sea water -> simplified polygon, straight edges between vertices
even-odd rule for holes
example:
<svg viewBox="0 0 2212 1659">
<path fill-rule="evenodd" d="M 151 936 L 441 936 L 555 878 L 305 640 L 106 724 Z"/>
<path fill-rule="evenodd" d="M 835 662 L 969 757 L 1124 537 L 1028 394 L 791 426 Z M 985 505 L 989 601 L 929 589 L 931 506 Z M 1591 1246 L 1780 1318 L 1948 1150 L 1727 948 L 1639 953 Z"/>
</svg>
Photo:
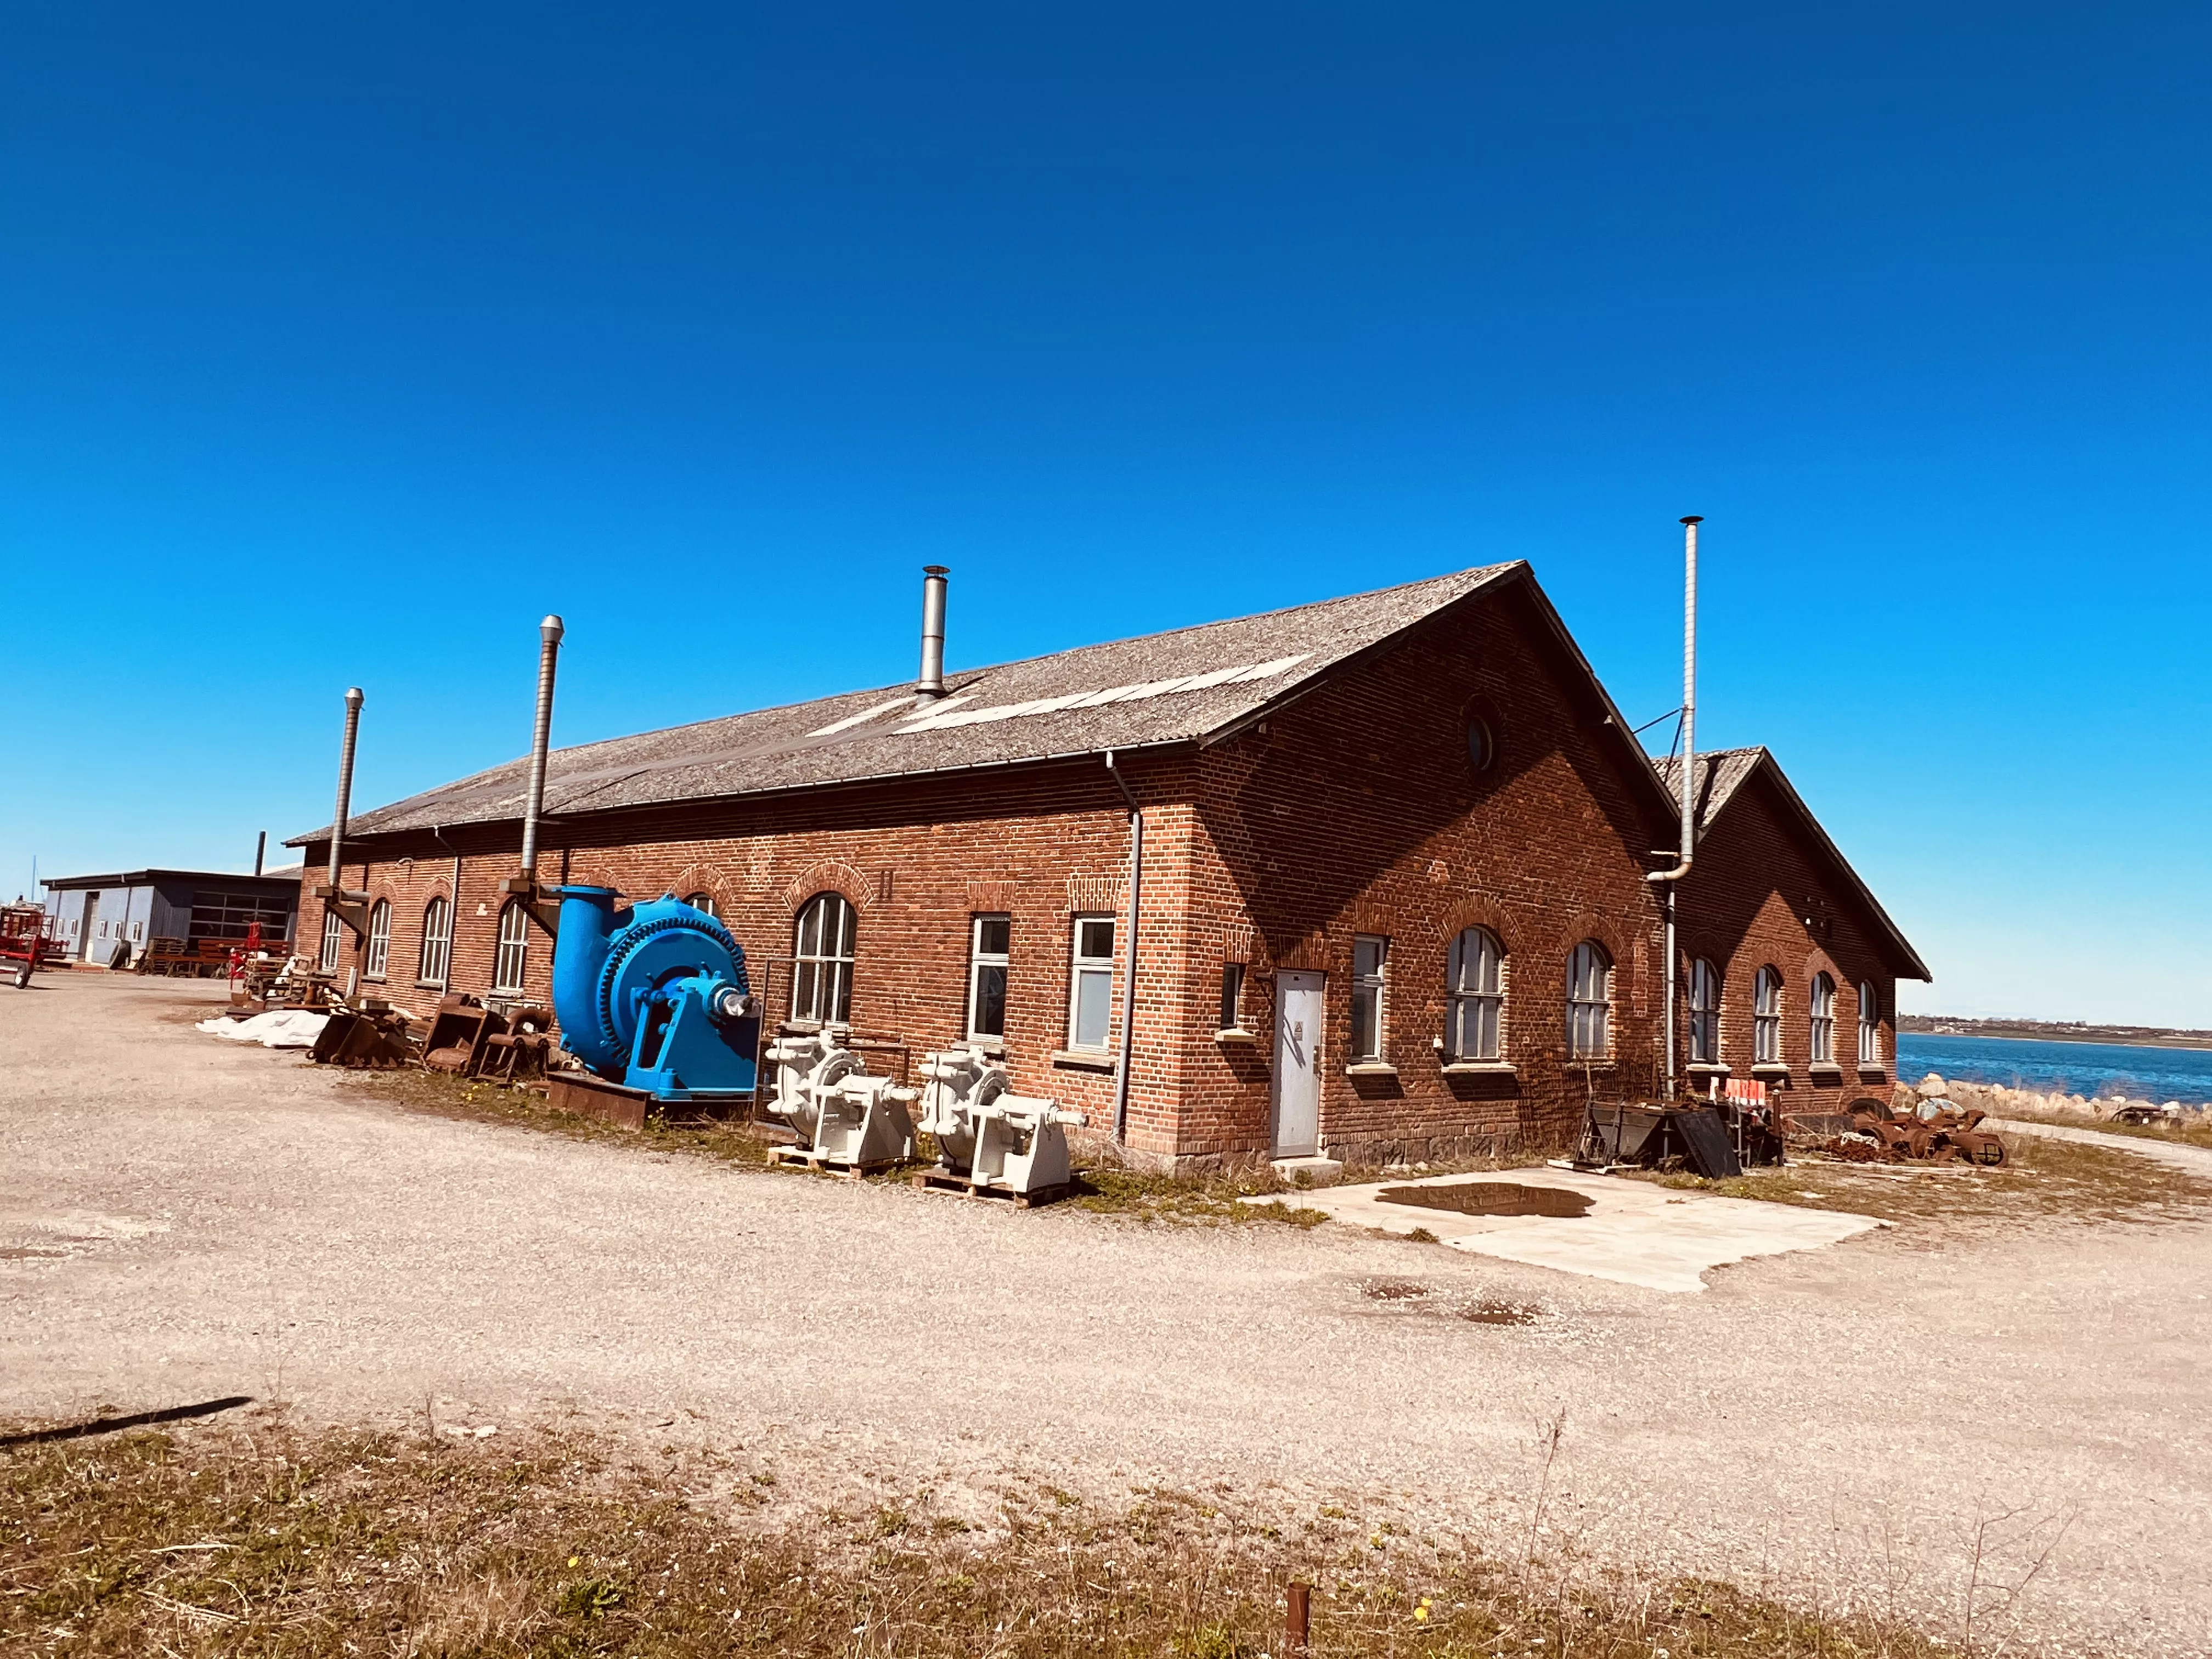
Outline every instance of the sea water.
<svg viewBox="0 0 2212 1659">
<path fill-rule="evenodd" d="M 1948 1079 L 2088 1097 L 2120 1095 L 2155 1103 L 2174 1100 L 2188 1105 L 2212 1102 L 2212 1050 L 1900 1032 L 1897 1036 L 1899 1079 L 1911 1084 L 1932 1071 Z"/>
</svg>

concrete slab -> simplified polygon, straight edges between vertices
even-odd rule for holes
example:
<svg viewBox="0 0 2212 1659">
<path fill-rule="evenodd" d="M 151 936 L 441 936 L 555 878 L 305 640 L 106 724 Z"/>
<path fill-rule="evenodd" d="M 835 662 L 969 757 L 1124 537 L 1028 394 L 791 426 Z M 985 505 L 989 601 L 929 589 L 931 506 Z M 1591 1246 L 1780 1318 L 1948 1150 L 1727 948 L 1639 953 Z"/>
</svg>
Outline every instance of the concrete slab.
<svg viewBox="0 0 2212 1659">
<path fill-rule="evenodd" d="M 1888 1224 L 1864 1216 L 1672 1190 L 1650 1182 L 1545 1168 L 1376 1182 L 1300 1193 L 1291 1201 L 1340 1221 L 1403 1235 L 1424 1227 L 1449 1248 L 1672 1293 L 1698 1292 L 1706 1288 L 1702 1274 L 1712 1267 L 1763 1255 L 1820 1248 Z M 1481 1182 L 1562 1189 L 1589 1200 L 1588 1212 L 1579 1217 L 1468 1215 L 1448 1209 L 1382 1201 L 1382 1192 L 1399 1188 L 1446 1188 Z"/>
</svg>

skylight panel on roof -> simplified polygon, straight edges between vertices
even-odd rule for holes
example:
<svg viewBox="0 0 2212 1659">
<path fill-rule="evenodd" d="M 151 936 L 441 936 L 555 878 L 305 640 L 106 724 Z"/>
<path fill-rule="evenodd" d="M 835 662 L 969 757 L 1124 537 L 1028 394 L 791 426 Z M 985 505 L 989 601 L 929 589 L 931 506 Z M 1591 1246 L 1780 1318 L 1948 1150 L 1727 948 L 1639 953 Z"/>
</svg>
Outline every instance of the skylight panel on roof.
<svg viewBox="0 0 2212 1659">
<path fill-rule="evenodd" d="M 838 734 L 887 714 L 913 708 L 915 699 L 914 692 L 906 692 L 893 699 L 876 705 L 807 733 L 810 737 L 824 737 Z M 933 711 L 942 711 L 956 704 L 971 700 L 974 693 L 960 693 L 935 702 L 932 706 Z"/>
<path fill-rule="evenodd" d="M 1247 684 L 1279 675 L 1308 659 L 1310 653 L 1301 653 L 1258 664 L 1240 665 L 1195 674 L 951 712 L 940 704 L 926 714 L 895 728 L 901 735 L 988 723 L 1066 709 L 1099 707 L 1109 703 L 1143 701 L 1231 684 Z"/>
</svg>

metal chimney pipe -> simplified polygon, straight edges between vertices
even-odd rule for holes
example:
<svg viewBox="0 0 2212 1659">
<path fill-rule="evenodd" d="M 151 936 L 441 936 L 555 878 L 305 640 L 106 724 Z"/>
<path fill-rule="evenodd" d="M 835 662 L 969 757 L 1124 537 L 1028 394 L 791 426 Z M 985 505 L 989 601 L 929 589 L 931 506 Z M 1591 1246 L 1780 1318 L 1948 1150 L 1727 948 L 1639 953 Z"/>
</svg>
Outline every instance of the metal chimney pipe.
<svg viewBox="0 0 2212 1659">
<path fill-rule="evenodd" d="M 263 873 L 265 855 L 266 830 L 258 832 L 257 842 L 257 849 L 253 873 L 257 878 Z"/>
<path fill-rule="evenodd" d="M 341 763 L 329 860 L 328 884 L 334 891 L 342 890 L 340 877 L 342 847 L 349 811 L 349 800 L 360 713 L 365 701 L 364 692 L 358 686 L 349 689 L 343 696 L 347 711 L 343 737 Z"/>
<path fill-rule="evenodd" d="M 1682 759 L 1680 865 L 1685 872 L 1690 866 L 1694 849 L 1694 730 L 1697 680 L 1697 629 L 1698 528 L 1702 517 L 1690 514 L 1680 520 L 1685 528 L 1684 652 L 1684 681 L 1682 720 Z"/>
<path fill-rule="evenodd" d="M 534 880 L 536 873 L 538 827 L 542 809 L 558 651 L 565 629 L 561 617 L 549 614 L 541 623 L 541 655 L 531 762 L 521 853 L 521 869 L 524 878 Z"/>
<path fill-rule="evenodd" d="M 924 699 L 945 696 L 944 666 L 948 567 L 932 565 L 924 567 L 925 580 L 920 676 L 916 686 L 917 695 Z"/>
<path fill-rule="evenodd" d="M 1685 528 L 1684 647 L 1680 842 L 1677 864 L 1670 870 L 1651 873 L 1648 879 L 1666 884 L 1663 984 L 1665 989 L 1662 1028 L 1666 1100 L 1673 1102 L 1677 1090 L 1676 1006 L 1678 999 L 1678 884 L 1692 869 L 1694 853 L 1696 780 L 1694 733 L 1696 692 L 1696 628 L 1698 528 L 1702 516 L 1688 514 L 1680 520 Z"/>
</svg>

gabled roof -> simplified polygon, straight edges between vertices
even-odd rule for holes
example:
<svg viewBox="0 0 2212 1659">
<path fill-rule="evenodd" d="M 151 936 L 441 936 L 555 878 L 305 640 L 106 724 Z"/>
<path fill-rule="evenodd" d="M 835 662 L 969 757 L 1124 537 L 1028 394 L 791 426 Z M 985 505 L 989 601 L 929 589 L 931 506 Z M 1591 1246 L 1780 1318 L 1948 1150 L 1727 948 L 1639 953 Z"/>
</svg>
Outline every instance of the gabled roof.
<svg viewBox="0 0 2212 1659">
<path fill-rule="evenodd" d="M 1315 686 L 1326 676 L 1468 596 L 1529 572 L 1518 560 L 1370 592 L 947 675 L 947 696 L 919 704 L 910 685 L 887 686 L 554 751 L 549 757 L 544 811 L 550 817 L 816 787 L 1166 745 L 1218 742 Z M 529 769 L 525 757 L 350 818 L 348 835 L 368 836 L 521 818 Z M 328 837 L 328 826 L 289 840 L 294 847 Z"/>
<path fill-rule="evenodd" d="M 1753 777 L 1763 771 L 1771 776 L 1784 800 L 1798 816 L 1816 848 L 1826 855 L 1911 971 L 1901 975 L 1932 982 L 1932 974 L 1814 816 L 1769 751 L 1760 745 L 1698 754 L 1693 793 L 1699 834 L 1702 837 Z M 1669 792 L 1680 791 L 1680 757 L 1672 755 L 1652 763 Z"/>
</svg>

